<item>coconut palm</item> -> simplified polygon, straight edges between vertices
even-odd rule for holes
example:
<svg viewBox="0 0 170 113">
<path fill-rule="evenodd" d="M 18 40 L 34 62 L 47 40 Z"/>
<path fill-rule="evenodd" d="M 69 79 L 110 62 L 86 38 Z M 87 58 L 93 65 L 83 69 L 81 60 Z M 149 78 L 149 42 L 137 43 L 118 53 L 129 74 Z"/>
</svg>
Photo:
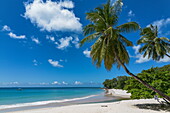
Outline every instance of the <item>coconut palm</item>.
<svg viewBox="0 0 170 113">
<path fill-rule="evenodd" d="M 91 51 L 90 55 L 92 58 L 93 63 L 99 68 L 104 60 L 105 69 L 110 70 L 115 63 L 119 69 L 121 65 L 127 73 L 146 86 L 159 94 L 165 98 L 170 101 L 170 97 L 169 97 L 165 95 L 161 92 L 148 84 L 129 71 L 126 66 L 129 62 L 129 55 L 126 49 L 127 46 L 133 46 L 132 42 L 125 38 L 122 34 L 123 33 L 129 33 L 137 30 L 141 27 L 135 22 L 130 22 L 117 26 L 118 22 L 118 16 L 121 11 L 123 5 L 122 0 L 117 0 L 114 4 L 113 6 L 110 1 L 111 0 L 108 0 L 108 2 L 100 7 L 98 7 L 91 11 L 87 13 L 86 14 L 86 19 L 90 20 L 92 22 L 91 23 L 84 27 L 83 32 L 84 30 L 84 35 L 86 36 L 80 43 L 81 47 L 85 42 L 89 42 L 94 41 L 96 42 L 91 46 Z"/>
<path fill-rule="evenodd" d="M 169 39 L 165 37 L 160 37 L 159 39 L 158 34 L 158 27 L 156 26 L 150 25 L 150 26 L 143 29 L 142 30 L 140 35 L 142 35 L 142 36 L 138 41 L 137 43 L 140 44 L 144 44 L 139 50 L 140 53 L 144 53 L 143 56 L 144 57 L 148 56 L 148 60 L 151 56 L 153 60 L 159 61 L 161 59 L 159 58 L 164 58 L 165 55 L 169 57 L 170 59 L 170 56 L 166 53 L 170 53 L 170 42 L 169 44 L 170 40 Z"/>
</svg>

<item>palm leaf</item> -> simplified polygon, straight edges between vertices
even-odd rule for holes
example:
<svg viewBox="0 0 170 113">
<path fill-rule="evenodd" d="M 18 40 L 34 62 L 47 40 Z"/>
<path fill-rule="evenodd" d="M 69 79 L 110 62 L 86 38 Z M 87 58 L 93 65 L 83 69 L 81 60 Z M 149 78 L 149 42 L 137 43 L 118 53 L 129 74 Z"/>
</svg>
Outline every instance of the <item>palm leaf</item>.
<svg viewBox="0 0 170 113">
<path fill-rule="evenodd" d="M 96 33 L 90 35 L 86 37 L 82 40 L 80 42 L 80 46 L 81 46 L 86 42 L 90 42 L 99 37 L 100 33 L 96 32 Z"/>
<path fill-rule="evenodd" d="M 144 58 L 147 54 L 149 59 L 151 56 L 152 58 L 152 59 L 157 61 L 161 59 L 159 58 L 164 58 L 165 55 L 170 52 L 170 42 L 169 44 L 170 40 L 168 38 L 164 37 L 159 38 L 158 35 L 158 30 L 157 26 L 150 25 L 150 26 L 143 29 L 142 29 L 141 33 L 142 37 L 137 41 L 137 44 L 144 44 L 143 47 L 142 46 L 139 50 L 140 53 L 144 52 L 143 56 Z"/>
<path fill-rule="evenodd" d="M 95 25 L 94 24 L 90 24 L 86 26 L 83 28 L 84 37 L 85 36 L 89 34 L 91 34 L 95 32 Z"/>
<path fill-rule="evenodd" d="M 120 41 L 127 46 L 133 46 L 133 43 L 125 38 L 124 36 L 120 34 L 119 37 L 120 37 Z"/>
<path fill-rule="evenodd" d="M 120 30 L 120 32 L 126 32 L 127 33 L 139 30 L 140 28 L 140 26 L 135 22 L 130 22 L 123 24 L 117 27 L 118 30 Z"/>
</svg>

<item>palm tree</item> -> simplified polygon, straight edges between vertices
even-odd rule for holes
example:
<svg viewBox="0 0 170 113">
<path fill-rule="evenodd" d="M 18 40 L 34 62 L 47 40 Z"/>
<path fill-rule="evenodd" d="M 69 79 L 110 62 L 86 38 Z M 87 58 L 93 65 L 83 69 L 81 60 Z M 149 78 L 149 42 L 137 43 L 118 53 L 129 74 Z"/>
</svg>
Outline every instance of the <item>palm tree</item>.
<svg viewBox="0 0 170 113">
<path fill-rule="evenodd" d="M 169 57 L 170 59 L 170 55 L 166 54 L 169 53 L 170 53 L 170 42 L 169 44 L 170 40 L 169 39 L 165 37 L 160 37 L 159 39 L 158 34 L 158 27 L 156 26 L 150 25 L 150 27 L 147 27 L 143 29 L 142 30 L 140 35 L 142 35 L 142 37 L 138 40 L 137 44 L 144 44 L 139 50 L 140 53 L 143 53 L 144 51 L 143 57 L 144 57 L 148 56 L 148 60 L 151 56 L 153 60 L 159 61 L 161 59 L 159 58 L 164 58 L 165 55 Z"/>
<path fill-rule="evenodd" d="M 84 35 L 86 36 L 80 43 L 81 47 L 85 42 L 89 42 L 94 41 L 96 42 L 91 46 L 91 52 L 90 54 L 92 58 L 93 63 L 99 68 L 104 60 L 105 69 L 106 68 L 107 70 L 111 70 L 113 64 L 117 65 L 119 69 L 121 65 L 122 66 L 126 72 L 144 85 L 170 101 L 170 97 L 164 94 L 158 90 L 151 86 L 129 71 L 127 67 L 124 65 L 129 63 L 129 55 L 126 49 L 126 46 L 133 46 L 132 42 L 125 38 L 122 34 L 123 33 L 129 33 L 133 31 L 136 31 L 140 29 L 139 25 L 135 22 L 130 22 L 117 26 L 118 22 L 118 16 L 121 11 L 122 7 L 122 0 L 117 0 L 112 6 L 110 0 L 108 0 L 108 2 L 100 7 L 98 7 L 91 11 L 87 13 L 86 14 L 86 19 L 90 20 L 92 22 L 91 23 L 84 27 L 83 32 L 84 30 Z"/>
</svg>

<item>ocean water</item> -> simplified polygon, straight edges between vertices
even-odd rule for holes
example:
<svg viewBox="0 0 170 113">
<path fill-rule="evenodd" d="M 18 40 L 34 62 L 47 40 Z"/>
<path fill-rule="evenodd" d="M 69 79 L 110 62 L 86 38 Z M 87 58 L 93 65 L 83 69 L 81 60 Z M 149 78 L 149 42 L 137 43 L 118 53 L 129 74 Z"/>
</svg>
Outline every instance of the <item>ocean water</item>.
<svg viewBox="0 0 170 113">
<path fill-rule="evenodd" d="M 102 93 L 103 91 L 103 90 L 99 88 L 81 87 L 66 87 L 62 88 L 63 87 L 59 88 L 20 88 L 0 88 L 0 109 L 16 107 L 21 107 L 38 105 L 51 104 L 49 103 L 63 102 L 79 100 L 84 99 L 90 98 Z"/>
</svg>

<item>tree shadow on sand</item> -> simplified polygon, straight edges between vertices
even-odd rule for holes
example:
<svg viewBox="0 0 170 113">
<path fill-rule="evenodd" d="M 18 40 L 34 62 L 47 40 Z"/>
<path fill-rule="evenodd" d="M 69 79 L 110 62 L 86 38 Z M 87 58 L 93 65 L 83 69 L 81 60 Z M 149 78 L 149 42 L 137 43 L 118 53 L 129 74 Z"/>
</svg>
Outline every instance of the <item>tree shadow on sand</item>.
<svg viewBox="0 0 170 113">
<path fill-rule="evenodd" d="M 169 105 L 161 104 L 135 104 L 137 105 L 133 105 L 139 108 L 140 109 L 148 109 L 158 111 L 163 111 L 161 110 L 168 112 L 170 112 L 170 106 Z"/>
</svg>

